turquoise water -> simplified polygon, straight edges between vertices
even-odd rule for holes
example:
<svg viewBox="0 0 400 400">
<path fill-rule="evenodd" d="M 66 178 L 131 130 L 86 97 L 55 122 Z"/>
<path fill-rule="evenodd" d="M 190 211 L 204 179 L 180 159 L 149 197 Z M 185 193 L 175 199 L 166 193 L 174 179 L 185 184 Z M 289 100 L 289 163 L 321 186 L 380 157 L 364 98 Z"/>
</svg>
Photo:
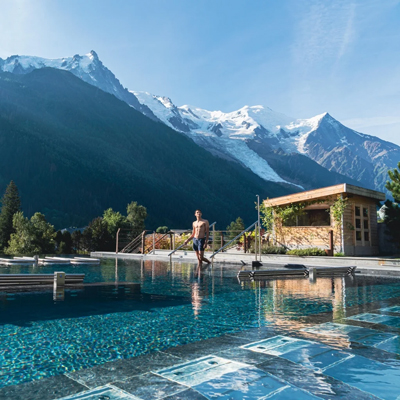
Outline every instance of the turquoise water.
<svg viewBox="0 0 400 400">
<path fill-rule="evenodd" d="M 99 266 L 56 266 L 40 267 L 35 270 L 31 267 L 3 267 L 2 273 L 51 273 L 56 270 L 86 273 L 85 283 L 97 283 L 82 289 L 66 290 L 64 301 L 54 301 L 52 290 L 18 293 L 0 291 L 0 387 L 79 370 L 114 360 L 133 357 L 150 352 L 217 336 L 269 325 L 295 331 L 311 329 L 312 335 L 319 329 L 309 327 L 327 320 L 343 322 L 348 316 L 348 310 L 355 307 L 359 309 L 359 314 L 366 313 L 368 304 L 379 302 L 381 309 L 395 307 L 393 299 L 400 298 L 400 280 L 357 276 L 353 278 L 324 278 L 311 285 L 306 279 L 239 284 L 236 278 L 237 270 L 219 266 L 210 267 L 199 272 L 195 265 L 187 264 L 156 262 L 130 262 L 107 260 Z M 395 340 L 389 343 L 375 338 L 375 342 L 395 353 L 400 353 L 400 345 Z M 400 318 L 392 316 L 388 321 L 396 328 L 400 328 Z M 342 338 L 333 335 L 330 344 L 340 347 Z M 360 319 L 365 322 L 374 321 L 370 314 Z M 141 291 L 136 290 L 139 282 Z M 392 338 L 386 335 L 385 340 Z"/>
</svg>

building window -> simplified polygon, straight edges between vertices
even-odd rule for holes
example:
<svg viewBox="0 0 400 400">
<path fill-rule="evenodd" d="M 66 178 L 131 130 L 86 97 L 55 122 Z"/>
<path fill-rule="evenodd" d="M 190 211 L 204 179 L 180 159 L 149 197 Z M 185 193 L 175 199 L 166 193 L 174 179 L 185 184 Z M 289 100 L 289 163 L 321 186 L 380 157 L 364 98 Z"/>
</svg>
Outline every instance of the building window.
<svg viewBox="0 0 400 400">
<path fill-rule="evenodd" d="M 369 226 L 370 228 L 369 217 L 369 207 L 364 205 L 355 205 L 354 212 L 354 217 L 355 219 L 354 223 L 355 227 L 355 235 L 356 245 L 360 245 L 364 246 L 366 245 L 370 245 L 370 231 Z"/>
<path fill-rule="evenodd" d="M 284 226 L 297 226 L 301 227 L 318 226 L 330 226 L 330 209 L 329 208 L 325 209 L 304 210 L 304 214 L 296 217 L 291 218 L 291 219 L 284 222 Z"/>
</svg>

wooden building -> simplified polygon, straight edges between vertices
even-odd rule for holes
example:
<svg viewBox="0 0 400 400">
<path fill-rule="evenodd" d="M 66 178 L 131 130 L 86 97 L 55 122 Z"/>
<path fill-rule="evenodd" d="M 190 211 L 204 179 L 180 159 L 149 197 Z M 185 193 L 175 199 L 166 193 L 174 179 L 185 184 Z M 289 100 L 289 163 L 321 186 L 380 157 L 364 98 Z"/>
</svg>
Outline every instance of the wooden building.
<svg viewBox="0 0 400 400">
<path fill-rule="evenodd" d="M 276 198 L 264 200 L 264 205 L 273 209 L 276 216 L 279 210 L 299 208 L 301 212 L 286 220 L 274 218 L 273 231 L 273 239 L 277 245 L 283 245 L 291 249 L 300 248 L 317 247 L 329 250 L 333 241 L 333 252 L 340 252 L 350 256 L 357 256 L 378 255 L 377 209 L 379 202 L 385 200 L 385 195 L 380 192 L 348 184 L 337 185 L 293 194 Z M 345 210 L 338 215 L 337 208 L 340 203 L 340 198 Z"/>
</svg>

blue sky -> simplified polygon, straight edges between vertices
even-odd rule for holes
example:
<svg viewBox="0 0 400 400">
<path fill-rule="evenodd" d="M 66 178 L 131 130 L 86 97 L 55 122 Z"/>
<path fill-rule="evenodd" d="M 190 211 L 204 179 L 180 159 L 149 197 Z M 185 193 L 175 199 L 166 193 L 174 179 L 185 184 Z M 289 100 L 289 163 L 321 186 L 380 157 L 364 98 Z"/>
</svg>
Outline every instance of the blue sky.
<svg viewBox="0 0 400 400">
<path fill-rule="evenodd" d="M 57 58 L 96 51 L 103 62 L 127 88 L 170 97 L 177 106 L 188 104 L 211 110 L 233 111 L 245 105 L 263 105 L 296 118 L 308 118 L 326 111 L 349 127 L 400 144 L 400 0 L 192 0 L 0 0 L 0 57 L 4 59 L 15 54 Z"/>
</svg>

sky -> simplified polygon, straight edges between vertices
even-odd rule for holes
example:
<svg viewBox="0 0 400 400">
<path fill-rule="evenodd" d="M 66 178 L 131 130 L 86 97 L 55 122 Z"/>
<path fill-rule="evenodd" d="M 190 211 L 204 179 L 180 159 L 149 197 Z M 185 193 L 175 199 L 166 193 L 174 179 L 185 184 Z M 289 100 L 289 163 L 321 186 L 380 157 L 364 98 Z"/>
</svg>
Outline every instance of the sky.
<svg viewBox="0 0 400 400">
<path fill-rule="evenodd" d="M 0 0 L 0 58 L 4 59 L 12 55 L 32 55 L 47 58 L 59 58 L 96 51 L 100 59 L 129 90 L 142 91 L 169 97 L 178 107 L 185 104 L 210 110 L 233 111 L 247 105 L 264 105 L 294 118 L 309 118 L 326 111 L 347 126 L 363 133 L 371 134 L 400 145 L 400 0 L 135 0 Z"/>
</svg>

